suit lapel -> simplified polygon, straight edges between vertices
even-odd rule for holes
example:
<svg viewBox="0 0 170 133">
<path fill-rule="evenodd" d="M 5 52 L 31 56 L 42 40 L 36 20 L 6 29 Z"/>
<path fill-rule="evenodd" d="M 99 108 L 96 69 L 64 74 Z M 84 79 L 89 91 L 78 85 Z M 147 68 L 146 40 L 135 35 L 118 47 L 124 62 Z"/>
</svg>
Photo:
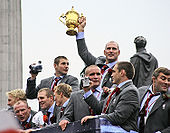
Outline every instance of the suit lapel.
<svg viewBox="0 0 170 133">
<path fill-rule="evenodd" d="M 162 106 L 162 105 L 164 101 L 162 97 L 162 93 L 160 96 L 161 97 L 159 97 L 154 105 L 151 110 L 148 117 L 154 112 L 161 106 Z"/>
<path fill-rule="evenodd" d="M 148 91 L 149 88 L 145 90 L 144 95 L 143 93 L 140 103 L 140 107 L 145 96 Z"/>
<path fill-rule="evenodd" d="M 108 81 L 110 77 L 108 71 L 104 78 L 102 84 L 102 86 Z"/>
<path fill-rule="evenodd" d="M 104 78 L 101 86 L 103 87 L 103 86 L 107 81 L 111 80 L 111 75 L 108 73 L 108 70 Z M 112 66 L 111 68 L 112 70 L 114 66 Z M 111 82 L 112 82 L 113 81 L 111 81 Z"/>
<path fill-rule="evenodd" d="M 107 112 L 109 108 L 112 104 L 116 104 L 117 103 L 117 99 L 119 99 L 121 91 L 125 90 L 123 89 L 129 86 L 129 84 L 130 86 L 132 82 L 128 82 L 126 83 L 122 86 L 120 88 L 120 92 L 116 97 L 116 92 L 113 96 L 112 94 L 111 101 L 109 103 L 108 107 L 106 111 Z M 107 97 L 107 99 L 108 99 L 108 98 Z"/>
<path fill-rule="evenodd" d="M 53 77 L 51 77 L 49 81 L 48 80 L 47 85 L 51 85 L 49 87 L 51 90 L 51 88 L 53 81 Z"/>
<path fill-rule="evenodd" d="M 66 83 L 67 78 L 68 80 L 67 76 L 69 75 L 64 75 L 63 78 L 62 78 L 60 83 Z"/>
<path fill-rule="evenodd" d="M 115 104 L 116 98 L 116 93 L 113 95 L 112 96 L 107 109 L 106 108 L 106 113 L 108 111 L 111 105 Z"/>
</svg>

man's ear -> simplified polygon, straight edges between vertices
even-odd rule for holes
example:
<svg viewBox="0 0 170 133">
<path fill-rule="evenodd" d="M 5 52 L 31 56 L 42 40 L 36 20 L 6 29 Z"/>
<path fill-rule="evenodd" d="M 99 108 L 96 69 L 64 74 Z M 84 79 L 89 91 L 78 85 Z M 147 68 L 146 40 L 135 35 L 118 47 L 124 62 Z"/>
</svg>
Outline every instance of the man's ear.
<svg viewBox="0 0 170 133">
<path fill-rule="evenodd" d="M 31 113 L 31 107 L 28 107 L 28 109 Z"/>
<path fill-rule="evenodd" d="M 106 50 L 104 50 L 104 55 L 106 55 Z"/>
<path fill-rule="evenodd" d="M 51 95 L 49 98 L 52 100 L 54 100 L 54 97 Z"/>
<path fill-rule="evenodd" d="M 63 93 L 61 91 L 60 96 L 63 97 Z"/>
<path fill-rule="evenodd" d="M 126 75 L 126 73 L 124 69 L 123 68 L 120 72 L 120 73 L 122 77 Z"/>
<path fill-rule="evenodd" d="M 152 77 L 152 83 L 155 83 L 156 78 L 153 76 Z"/>
<path fill-rule="evenodd" d="M 54 66 L 55 69 L 57 65 L 57 64 L 54 63 L 53 67 Z"/>
</svg>

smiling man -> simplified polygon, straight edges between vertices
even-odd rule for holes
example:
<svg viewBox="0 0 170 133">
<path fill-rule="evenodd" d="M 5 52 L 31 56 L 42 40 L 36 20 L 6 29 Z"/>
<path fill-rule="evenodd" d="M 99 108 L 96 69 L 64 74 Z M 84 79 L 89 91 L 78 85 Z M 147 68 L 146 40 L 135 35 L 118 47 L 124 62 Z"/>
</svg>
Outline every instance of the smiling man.
<svg viewBox="0 0 170 133">
<path fill-rule="evenodd" d="M 140 107 L 139 117 L 138 121 L 139 129 L 139 133 L 169 133 L 170 131 L 170 98 L 167 93 L 168 93 L 168 89 L 170 85 L 170 70 L 166 69 L 168 68 L 161 67 L 159 68 L 158 68 L 153 72 L 152 79 L 152 85 L 150 86 L 146 86 L 139 88 L 140 98 L 141 98 Z"/>
<path fill-rule="evenodd" d="M 37 117 L 41 116 L 41 118 L 37 124 L 43 126 L 50 125 L 54 123 L 56 123 L 57 116 L 59 111 L 59 108 L 57 107 L 55 102 L 54 101 L 54 96 L 53 91 L 47 88 L 42 88 L 44 89 L 39 90 L 37 98 L 38 98 L 39 104 L 41 108 L 42 111 L 40 111 L 34 116 Z"/>
<path fill-rule="evenodd" d="M 86 23 L 86 19 L 85 17 L 81 17 L 79 20 L 78 31 L 78 33 L 76 37 L 77 42 L 77 46 L 79 55 L 84 62 L 87 66 L 92 65 L 96 65 L 100 67 L 102 75 L 102 78 L 101 85 L 103 89 L 107 88 L 106 89 L 110 88 L 113 84 L 111 80 L 111 75 L 112 74 L 108 73 L 109 69 L 114 67 L 114 66 L 117 62 L 118 61 L 118 57 L 120 54 L 119 46 L 117 42 L 113 41 L 108 42 L 105 47 L 104 52 L 104 54 L 105 56 L 96 57 L 89 52 L 85 42 L 84 34 L 84 30 Z"/>
<path fill-rule="evenodd" d="M 78 83 L 78 79 L 76 77 L 69 75 L 67 75 L 69 68 L 69 63 L 68 59 L 64 56 L 59 56 L 54 59 L 54 66 L 55 72 L 54 76 L 41 80 L 40 84 L 36 87 L 36 78 L 37 74 L 35 74 L 31 73 L 31 77 L 29 79 L 28 77 L 27 83 L 26 94 L 27 98 L 32 99 L 33 99 L 37 98 L 37 94 L 40 89 L 45 88 L 49 88 L 54 91 L 54 87 L 61 83 L 65 83 L 70 85 L 72 87 L 73 91 L 77 91 L 79 86 Z"/>
</svg>

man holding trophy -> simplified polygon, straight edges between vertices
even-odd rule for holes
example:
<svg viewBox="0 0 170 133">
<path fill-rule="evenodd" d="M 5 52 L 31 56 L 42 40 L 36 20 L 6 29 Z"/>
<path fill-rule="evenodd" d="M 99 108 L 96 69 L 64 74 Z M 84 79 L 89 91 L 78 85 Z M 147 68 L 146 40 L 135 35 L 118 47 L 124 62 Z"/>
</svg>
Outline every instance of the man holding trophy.
<svg viewBox="0 0 170 133">
<path fill-rule="evenodd" d="M 73 7 L 72 8 L 72 9 L 65 14 L 66 15 L 62 14 L 59 19 L 62 23 L 68 27 L 68 29 L 66 32 L 66 34 L 72 36 L 76 35 L 77 44 L 79 56 L 81 57 L 84 62 L 86 66 L 86 67 L 92 65 L 97 65 L 101 69 L 102 75 L 102 80 L 100 85 L 106 93 L 105 94 L 106 97 L 110 91 L 110 88 L 113 87 L 110 70 L 112 69 L 117 62 L 119 54 L 120 54 L 119 45 L 115 41 L 111 41 L 107 43 L 105 47 L 104 54 L 105 56 L 96 57 L 94 56 L 89 52 L 85 42 L 84 35 L 84 30 L 86 23 L 86 19 L 81 13 L 81 16 L 75 11 Z M 65 18 L 65 22 L 63 22 L 61 18 Z M 78 30 L 78 34 L 77 31 L 75 29 L 77 26 Z"/>
<path fill-rule="evenodd" d="M 79 19 L 78 32 L 76 36 L 77 46 L 79 55 L 86 65 L 87 66 L 94 64 L 100 67 L 102 73 L 102 77 L 101 86 L 105 92 L 108 92 L 113 85 L 111 77 L 111 75 L 110 71 L 115 65 L 118 61 L 118 57 L 120 54 L 119 46 L 117 42 L 113 41 L 108 42 L 105 47 L 104 51 L 104 55 L 106 56 L 101 56 L 97 57 L 93 56 L 88 50 L 87 46 L 85 42 L 84 35 L 84 30 L 86 23 L 86 18 L 83 16 Z"/>
</svg>

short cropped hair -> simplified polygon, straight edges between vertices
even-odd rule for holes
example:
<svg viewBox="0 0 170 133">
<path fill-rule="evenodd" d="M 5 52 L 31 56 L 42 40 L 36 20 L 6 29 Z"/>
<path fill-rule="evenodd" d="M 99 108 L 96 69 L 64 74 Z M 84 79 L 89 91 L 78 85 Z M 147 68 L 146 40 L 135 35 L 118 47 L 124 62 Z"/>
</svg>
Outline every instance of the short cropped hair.
<svg viewBox="0 0 170 133">
<path fill-rule="evenodd" d="M 165 75 L 170 75 L 170 70 L 164 67 L 160 67 L 156 69 L 154 70 L 156 71 L 154 71 L 152 76 L 156 78 L 157 80 L 157 78 L 161 72 L 162 73 Z"/>
<path fill-rule="evenodd" d="M 60 84 L 54 87 L 54 89 L 57 94 L 61 94 L 61 91 L 65 97 L 70 98 L 70 96 L 72 92 L 72 87 L 70 85 L 63 83 Z"/>
<path fill-rule="evenodd" d="M 98 68 L 100 71 L 100 68 L 96 65 L 92 65 L 88 66 L 85 70 L 85 75 L 86 77 L 89 73 L 89 69 L 94 68 Z"/>
<path fill-rule="evenodd" d="M 16 89 L 12 90 L 8 92 L 6 92 L 6 95 L 9 96 L 9 95 L 13 97 L 15 99 L 22 100 L 26 100 L 26 95 L 24 90 L 22 89 Z"/>
<path fill-rule="evenodd" d="M 135 70 L 133 64 L 129 62 L 123 61 L 122 62 L 118 62 L 117 64 L 117 68 L 119 71 L 119 73 L 122 69 L 125 70 L 127 78 L 129 79 L 133 79 L 135 72 Z"/>
<path fill-rule="evenodd" d="M 118 51 L 119 49 L 119 44 L 118 43 L 114 41 L 111 41 L 109 42 L 105 45 L 105 51 L 107 49 L 107 45 L 110 43 L 118 44 L 117 45 Z"/>
<path fill-rule="evenodd" d="M 26 104 L 27 107 L 29 107 L 28 103 L 26 99 L 24 99 L 17 101 L 14 105 L 14 109 L 15 107 L 15 106 L 20 105 L 22 103 Z"/>
<path fill-rule="evenodd" d="M 48 88 L 43 88 L 39 90 L 38 93 L 42 92 L 43 91 L 47 92 L 46 93 L 47 98 L 51 97 L 51 95 L 54 99 L 54 94 L 52 90 Z"/>
<path fill-rule="evenodd" d="M 64 56 L 59 56 L 54 59 L 54 64 L 57 64 L 58 65 L 61 59 L 69 60 Z"/>
</svg>

